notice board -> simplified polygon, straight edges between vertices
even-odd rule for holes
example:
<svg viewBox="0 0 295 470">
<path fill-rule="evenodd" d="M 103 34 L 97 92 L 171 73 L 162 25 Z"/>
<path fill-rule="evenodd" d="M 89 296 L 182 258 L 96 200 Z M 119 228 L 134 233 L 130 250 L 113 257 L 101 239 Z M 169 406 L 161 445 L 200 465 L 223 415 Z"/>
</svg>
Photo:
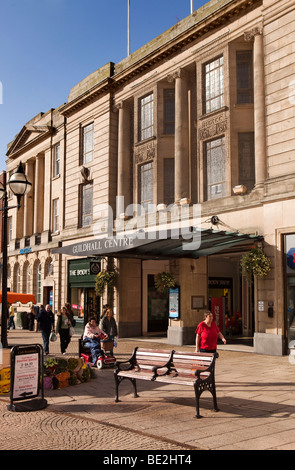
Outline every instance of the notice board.
<svg viewBox="0 0 295 470">
<path fill-rule="evenodd" d="M 34 345 L 14 346 L 11 351 L 11 377 L 10 400 L 10 404 L 7 408 L 11 411 L 30 411 L 44 408 L 48 404 L 44 398 L 43 375 L 43 349 L 41 345 L 36 344 Z M 23 403 L 16 404 L 16 402 L 21 402 Z"/>
</svg>

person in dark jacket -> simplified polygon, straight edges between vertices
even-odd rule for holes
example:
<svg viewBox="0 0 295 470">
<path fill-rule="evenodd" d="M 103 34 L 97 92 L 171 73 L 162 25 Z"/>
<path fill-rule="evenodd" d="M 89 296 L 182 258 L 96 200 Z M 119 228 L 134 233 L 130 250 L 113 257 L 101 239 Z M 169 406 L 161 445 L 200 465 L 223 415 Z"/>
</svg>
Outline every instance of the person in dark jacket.
<svg viewBox="0 0 295 470">
<path fill-rule="evenodd" d="M 108 308 L 105 313 L 104 317 L 102 321 L 102 330 L 106 333 L 108 334 L 108 340 L 113 341 L 114 339 L 117 335 L 118 334 L 117 329 L 116 320 L 115 322 L 113 310 L 110 308 Z"/>
<path fill-rule="evenodd" d="M 37 321 L 39 325 L 43 340 L 45 354 L 49 354 L 49 339 L 51 331 L 54 331 L 54 315 L 52 311 L 51 310 L 51 305 L 47 304 L 45 310 L 43 305 L 41 305 L 39 312 L 37 316 Z"/>
</svg>

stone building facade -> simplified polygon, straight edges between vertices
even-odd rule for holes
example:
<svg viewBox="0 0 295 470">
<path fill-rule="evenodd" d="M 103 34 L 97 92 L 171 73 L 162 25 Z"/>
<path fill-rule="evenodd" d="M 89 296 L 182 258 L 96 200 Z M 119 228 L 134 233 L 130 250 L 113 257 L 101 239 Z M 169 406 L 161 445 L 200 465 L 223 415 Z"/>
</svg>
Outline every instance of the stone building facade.
<svg viewBox="0 0 295 470">
<path fill-rule="evenodd" d="M 100 309 L 102 302 L 110 301 L 114 307 L 121 337 L 165 332 L 171 345 L 193 343 L 195 328 L 208 308 L 218 313 L 218 322 L 226 335 L 253 336 L 255 352 L 271 354 L 285 354 L 293 334 L 292 328 L 295 300 L 295 282 L 292 260 L 295 232 L 292 216 L 295 192 L 294 117 L 295 88 L 294 75 L 294 32 L 295 8 L 292 0 L 213 0 L 119 63 L 109 63 L 84 79 L 70 91 L 67 103 L 34 118 L 26 124 L 8 148 L 7 173 L 11 173 L 20 161 L 25 162 L 27 176 L 34 186 L 20 211 L 11 211 L 9 247 L 10 286 L 37 294 L 40 304 L 52 301 L 54 310 L 69 300 L 77 316 L 82 318 Z M 258 244 L 272 261 L 272 271 L 263 279 L 256 279 L 250 286 L 240 272 L 240 259 L 254 244 Z M 179 290 L 179 318 L 169 314 L 169 298 L 155 290 L 155 274 L 168 271 L 175 276 Z M 104 268 L 117 270 L 116 288 L 101 300 L 95 296 L 95 273 Z M 181 223 L 187 234 L 198 233 L 195 249 L 183 250 L 184 237 L 181 231 L 178 245 L 170 231 Z M 165 221 L 165 238 L 159 239 L 159 231 Z"/>
</svg>

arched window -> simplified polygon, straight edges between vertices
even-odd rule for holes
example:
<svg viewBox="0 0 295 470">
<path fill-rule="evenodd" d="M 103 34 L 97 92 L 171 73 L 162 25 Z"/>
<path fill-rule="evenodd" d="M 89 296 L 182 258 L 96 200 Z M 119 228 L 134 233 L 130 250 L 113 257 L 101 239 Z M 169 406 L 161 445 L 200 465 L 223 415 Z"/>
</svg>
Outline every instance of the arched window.
<svg viewBox="0 0 295 470">
<path fill-rule="evenodd" d="M 14 267 L 13 274 L 14 274 L 13 279 L 13 290 L 16 292 L 21 292 L 21 285 L 20 281 L 21 277 L 20 272 L 20 267 L 18 263 L 16 263 Z"/>
<path fill-rule="evenodd" d="M 41 296 L 42 288 L 41 290 L 42 284 L 42 274 L 41 263 L 39 263 L 36 270 L 36 284 L 37 288 L 36 295 L 37 293 L 36 297 L 37 303 L 41 303 Z"/>
<path fill-rule="evenodd" d="M 23 272 L 23 293 L 30 293 L 30 265 L 28 261 L 26 261 L 24 265 Z"/>
</svg>

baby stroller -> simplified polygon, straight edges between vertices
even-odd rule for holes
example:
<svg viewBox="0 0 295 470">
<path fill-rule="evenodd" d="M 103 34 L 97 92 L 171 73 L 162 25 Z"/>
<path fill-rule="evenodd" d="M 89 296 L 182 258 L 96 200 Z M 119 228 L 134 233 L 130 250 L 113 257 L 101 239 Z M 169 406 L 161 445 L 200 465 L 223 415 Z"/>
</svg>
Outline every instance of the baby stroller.
<svg viewBox="0 0 295 470">
<path fill-rule="evenodd" d="M 115 365 L 116 359 L 113 355 L 114 342 L 112 341 L 102 339 L 105 336 L 101 335 L 101 345 L 102 356 L 97 360 L 96 365 L 97 369 L 101 369 L 105 366 L 109 366 L 111 367 Z M 85 363 L 92 363 L 92 357 L 90 349 L 84 344 L 87 340 L 83 340 L 83 335 L 79 340 L 79 357 L 83 357 Z"/>
</svg>

